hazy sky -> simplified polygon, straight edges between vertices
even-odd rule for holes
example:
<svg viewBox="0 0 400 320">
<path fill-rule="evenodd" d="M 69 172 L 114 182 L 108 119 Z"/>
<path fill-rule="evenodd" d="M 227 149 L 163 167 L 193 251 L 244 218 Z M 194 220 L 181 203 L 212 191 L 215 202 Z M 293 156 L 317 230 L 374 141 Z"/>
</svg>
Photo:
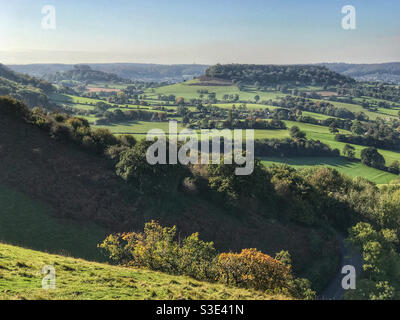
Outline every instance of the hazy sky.
<svg viewBox="0 0 400 320">
<path fill-rule="evenodd" d="M 72 63 L 93 62 L 190 63 L 295 63 L 340 62 L 367 63 L 400 61 L 400 0 L 394 0 L 230 0 L 40 0 L 0 0 L 0 63 Z M 344 30 L 341 26 L 342 15 L 341 8 L 346 5 L 353 5 L 356 9 L 356 30 Z M 56 30 L 43 30 L 41 26 L 43 16 L 41 12 L 43 5 L 53 5 L 56 10 Z"/>
</svg>

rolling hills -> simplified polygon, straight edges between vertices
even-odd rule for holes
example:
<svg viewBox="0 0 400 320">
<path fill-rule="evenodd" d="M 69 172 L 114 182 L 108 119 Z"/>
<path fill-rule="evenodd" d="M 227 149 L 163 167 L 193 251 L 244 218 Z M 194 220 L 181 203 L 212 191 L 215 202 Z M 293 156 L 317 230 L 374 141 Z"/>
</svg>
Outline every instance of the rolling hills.
<svg viewBox="0 0 400 320">
<path fill-rule="evenodd" d="M 400 62 L 391 62 L 393 63 L 369 64 L 360 64 L 338 63 L 328 63 L 320 64 L 326 67 L 333 71 L 340 73 L 344 75 L 352 77 L 360 81 L 378 81 L 398 83 L 400 82 Z"/>
<path fill-rule="evenodd" d="M 266 207 L 263 214 L 249 208 L 248 212 L 231 211 L 222 203 L 213 202 L 206 196 L 201 196 L 180 190 L 171 189 L 163 194 L 138 194 L 116 175 L 112 165 L 105 157 L 93 154 L 71 143 L 58 141 L 39 128 L 23 121 L 1 116 L 0 126 L 7 130 L 0 130 L 0 169 L 1 193 L 0 214 L 4 223 L 4 229 L 0 228 L 0 239 L 4 242 L 53 253 L 65 253 L 79 258 L 100 259 L 96 245 L 105 234 L 118 231 L 131 231 L 140 230 L 146 222 L 154 219 L 165 225 L 177 225 L 184 235 L 199 232 L 205 241 L 214 241 L 217 249 L 221 251 L 236 251 L 246 248 L 256 247 L 266 253 L 274 254 L 282 250 L 289 250 L 292 255 L 296 272 L 305 276 L 312 270 L 312 277 L 318 278 L 321 286 L 326 278 L 321 275 L 334 272 L 337 249 L 335 236 L 324 231 L 292 223 L 282 223 L 276 220 L 267 218 L 270 208 Z M 316 247 L 314 242 L 325 243 L 323 251 Z"/>
</svg>

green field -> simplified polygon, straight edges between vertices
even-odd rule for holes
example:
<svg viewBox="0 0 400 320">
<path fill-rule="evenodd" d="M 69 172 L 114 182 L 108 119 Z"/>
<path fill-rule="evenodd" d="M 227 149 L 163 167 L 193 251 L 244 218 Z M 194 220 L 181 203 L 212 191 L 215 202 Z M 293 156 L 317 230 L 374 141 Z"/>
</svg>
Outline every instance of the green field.
<svg viewBox="0 0 400 320">
<path fill-rule="evenodd" d="M 378 108 L 378 112 L 372 112 L 368 110 L 363 108 L 361 105 L 351 104 L 340 102 L 328 101 L 334 106 L 347 109 L 352 112 L 363 112 L 372 120 L 374 120 L 379 117 L 382 118 L 394 118 L 398 119 L 398 109 L 392 109 Z M 312 99 L 315 101 L 325 101 L 323 100 L 318 100 Z"/>
<path fill-rule="evenodd" d="M 181 276 L 172 276 L 165 274 L 151 271 L 120 267 L 74 259 L 61 256 L 52 255 L 8 245 L 0 244 L 0 300 L 133 300 L 257 300 L 288 299 L 280 295 L 275 296 L 249 290 L 227 287 L 221 284 L 213 284 L 196 281 L 190 278 Z M 56 289 L 50 290 L 42 290 L 42 268 L 48 265 L 54 266 L 56 274 Z"/>
<path fill-rule="evenodd" d="M 198 99 L 199 95 L 198 90 L 207 90 L 211 93 L 216 93 L 217 99 L 222 100 L 224 95 L 238 94 L 240 96 L 239 100 L 253 100 L 256 95 L 259 95 L 261 101 L 264 100 L 275 99 L 280 96 L 285 96 L 285 94 L 278 92 L 267 92 L 255 90 L 254 88 L 249 86 L 245 87 L 243 91 L 240 91 L 235 85 L 221 86 L 213 86 L 193 85 L 195 84 L 199 84 L 199 80 L 194 80 L 185 82 L 157 88 L 152 93 L 150 90 L 146 91 L 147 98 L 152 98 L 157 99 L 158 94 L 169 95 L 173 94 L 177 97 L 181 96 L 182 97 L 187 100 L 194 99 Z M 204 94 L 205 98 L 208 94 Z"/>
<path fill-rule="evenodd" d="M 329 128 L 327 127 L 320 126 L 309 124 L 290 121 L 284 121 L 289 128 L 294 125 L 299 127 L 299 128 L 307 133 L 307 138 L 317 140 L 327 144 L 332 148 L 336 148 L 342 151 L 346 143 L 339 142 L 334 139 L 334 135 L 329 132 Z M 380 153 L 384 156 L 388 165 L 392 162 L 396 160 L 400 161 L 400 152 L 378 149 Z M 356 150 L 356 157 L 360 159 L 361 151 L 368 147 L 357 145 L 353 145 Z M 340 130 L 341 133 L 351 133 L 344 130 Z"/>
<path fill-rule="evenodd" d="M 98 243 L 104 239 L 107 234 L 105 230 L 89 222 L 81 223 L 75 222 L 65 219 L 56 218 L 53 214 L 52 209 L 38 201 L 33 200 L 26 196 L 7 187 L 0 185 L 0 241 L 37 250 L 60 254 L 99 261 L 103 261 L 105 256 L 102 256 L 96 247 Z"/>
<path fill-rule="evenodd" d="M 342 157 L 338 158 L 328 157 L 304 157 L 288 158 L 266 157 L 261 158 L 263 165 L 270 166 L 274 164 L 286 164 L 299 169 L 321 166 L 335 169 L 348 176 L 353 178 L 358 177 L 362 177 L 379 184 L 386 184 L 398 178 L 398 176 L 393 174 L 369 167 L 364 165 L 360 162 L 352 161 Z"/>
<path fill-rule="evenodd" d="M 247 110 L 258 110 L 268 108 L 271 110 L 277 109 L 277 107 L 260 104 L 254 102 L 254 96 L 258 94 L 262 100 L 276 99 L 285 95 L 278 91 L 261 92 L 256 90 L 250 86 L 244 87 L 243 91 L 239 91 L 236 85 L 202 85 L 198 79 L 153 89 L 150 89 L 145 92 L 146 100 L 152 102 L 160 104 L 162 102 L 157 100 L 159 94 L 181 96 L 187 100 L 199 98 L 198 90 L 208 90 L 209 93 L 216 93 L 217 99 L 222 100 L 224 94 L 239 94 L 241 101 L 253 101 L 252 103 L 246 103 Z M 132 121 L 115 124 L 96 126 L 96 127 L 109 129 L 113 134 L 131 134 L 138 139 L 144 139 L 149 130 L 157 128 L 162 130 L 168 134 L 168 123 L 137 121 Z M 329 128 L 312 124 L 289 121 L 284 121 L 288 127 L 297 126 L 302 130 L 306 132 L 308 139 L 318 140 L 328 145 L 332 148 L 336 148 L 342 151 L 346 143 L 337 142 L 334 138 L 334 134 L 330 133 Z M 368 111 L 359 105 L 337 102 L 331 102 L 334 106 L 345 108 L 353 112 L 364 112 L 372 119 L 379 117 L 385 118 L 387 117 L 398 118 L 398 109 L 387 109 L 379 108 L 379 112 L 374 112 Z M 52 96 L 53 99 L 63 101 L 72 107 L 85 111 L 93 109 L 92 105 L 101 100 L 92 99 L 66 95 Z M 255 130 L 255 139 L 280 139 L 289 137 L 289 130 Z M 369 168 L 371 172 L 361 172 L 361 174 L 367 177 L 371 180 L 380 183 L 392 178 L 389 174 L 382 171 L 377 173 L 375 169 Z M 386 165 L 389 165 L 396 160 L 400 161 L 400 153 L 392 151 L 379 149 L 379 152 L 386 158 Z M 218 108 L 231 109 L 234 104 L 237 108 L 242 104 L 241 102 L 231 103 L 219 103 L 214 104 Z M 312 117 L 321 120 L 330 118 L 330 116 L 304 111 L 303 115 Z M 354 177 L 354 162 L 347 171 L 345 166 L 340 167 L 340 170 Z M 367 146 L 354 145 L 356 153 L 356 158 L 360 159 L 361 151 Z M 93 116 L 85 116 L 93 126 L 97 118 Z M 316 90 L 322 88 L 304 88 L 298 90 Z M 128 104 L 128 108 L 137 109 L 138 106 Z M 349 134 L 350 132 L 339 129 L 340 133 Z M 152 111 L 152 107 L 139 107 Z M 182 130 L 183 126 L 179 123 L 178 130 Z M 173 110 L 177 107 L 171 106 L 166 107 Z M 195 107 L 189 107 L 193 112 Z M 105 86 L 105 84 L 97 84 L 100 86 Z M 119 108 L 122 110 L 128 110 L 125 108 Z M 314 100 L 317 101 L 327 101 L 325 100 Z M 111 112 L 116 109 L 110 109 Z M 206 93 L 203 97 L 207 97 Z M 373 99 L 377 101 L 380 99 Z"/>
</svg>

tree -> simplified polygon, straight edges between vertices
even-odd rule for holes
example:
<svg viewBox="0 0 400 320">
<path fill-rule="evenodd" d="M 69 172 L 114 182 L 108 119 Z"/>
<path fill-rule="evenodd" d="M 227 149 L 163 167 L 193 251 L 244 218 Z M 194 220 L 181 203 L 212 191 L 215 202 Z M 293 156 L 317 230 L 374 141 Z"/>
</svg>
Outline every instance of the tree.
<svg viewBox="0 0 400 320">
<path fill-rule="evenodd" d="M 339 132 L 338 128 L 337 128 L 335 123 L 333 121 L 329 126 L 329 131 L 334 134 L 338 133 Z"/>
<path fill-rule="evenodd" d="M 385 160 L 383 156 L 379 153 L 377 149 L 373 147 L 368 147 L 370 148 L 363 149 L 361 153 L 361 162 L 366 165 L 372 167 L 379 169 L 384 169 L 385 167 Z"/>
<path fill-rule="evenodd" d="M 228 253 L 222 253 L 218 258 L 218 264 L 221 274 L 221 280 L 226 282 L 227 285 L 232 284 L 239 287 L 252 288 L 259 290 L 272 290 L 278 288 L 282 288 L 287 286 L 287 281 L 292 279 L 291 269 L 279 261 L 255 249 L 244 249 L 240 254 Z"/>
<path fill-rule="evenodd" d="M 388 168 L 388 171 L 395 174 L 399 174 L 400 172 L 400 165 L 399 161 L 395 160 Z"/>
<path fill-rule="evenodd" d="M 179 163 L 174 165 L 162 164 L 151 165 L 147 160 L 146 154 L 152 143 L 144 140 L 140 141 L 134 147 L 129 149 L 121 154 L 119 163 L 116 166 L 116 174 L 128 182 L 132 187 L 136 187 L 141 192 L 152 193 L 161 195 L 167 192 L 171 192 L 177 189 L 186 174 L 187 167 L 183 166 Z M 168 143 L 166 143 L 166 155 L 169 156 Z M 169 163 L 168 158 L 165 163 Z"/>
<path fill-rule="evenodd" d="M 295 139 L 304 139 L 306 137 L 306 133 L 305 132 L 300 130 L 299 127 L 295 126 L 292 126 L 290 129 L 290 136 Z"/>
<path fill-rule="evenodd" d="M 177 105 L 184 105 L 185 103 L 185 101 L 183 97 L 178 97 L 176 100 Z"/>
<path fill-rule="evenodd" d="M 254 99 L 256 103 L 260 100 L 260 96 L 258 95 L 257 94 L 254 98 Z"/>
<path fill-rule="evenodd" d="M 350 144 L 346 144 L 343 150 L 343 155 L 348 158 L 350 159 L 354 159 L 355 157 L 355 148 L 351 145 Z"/>
<path fill-rule="evenodd" d="M 361 122 L 357 120 L 356 122 L 355 120 L 351 128 L 351 131 L 356 134 L 359 135 L 363 134 L 365 131 L 363 126 Z"/>
</svg>

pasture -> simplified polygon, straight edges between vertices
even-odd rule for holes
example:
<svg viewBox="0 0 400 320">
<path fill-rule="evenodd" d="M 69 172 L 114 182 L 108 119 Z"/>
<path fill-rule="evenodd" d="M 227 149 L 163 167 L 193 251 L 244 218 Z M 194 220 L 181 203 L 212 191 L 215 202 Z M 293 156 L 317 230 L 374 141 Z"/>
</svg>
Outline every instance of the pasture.
<svg viewBox="0 0 400 320">
<path fill-rule="evenodd" d="M 369 167 L 358 161 L 351 161 L 342 157 L 304 157 L 288 158 L 266 157 L 261 158 L 262 162 L 265 166 L 270 166 L 276 164 L 286 164 L 298 169 L 304 169 L 318 166 L 332 168 L 352 178 L 361 177 L 365 178 L 378 184 L 387 184 L 399 177 L 393 174 Z"/>
</svg>

